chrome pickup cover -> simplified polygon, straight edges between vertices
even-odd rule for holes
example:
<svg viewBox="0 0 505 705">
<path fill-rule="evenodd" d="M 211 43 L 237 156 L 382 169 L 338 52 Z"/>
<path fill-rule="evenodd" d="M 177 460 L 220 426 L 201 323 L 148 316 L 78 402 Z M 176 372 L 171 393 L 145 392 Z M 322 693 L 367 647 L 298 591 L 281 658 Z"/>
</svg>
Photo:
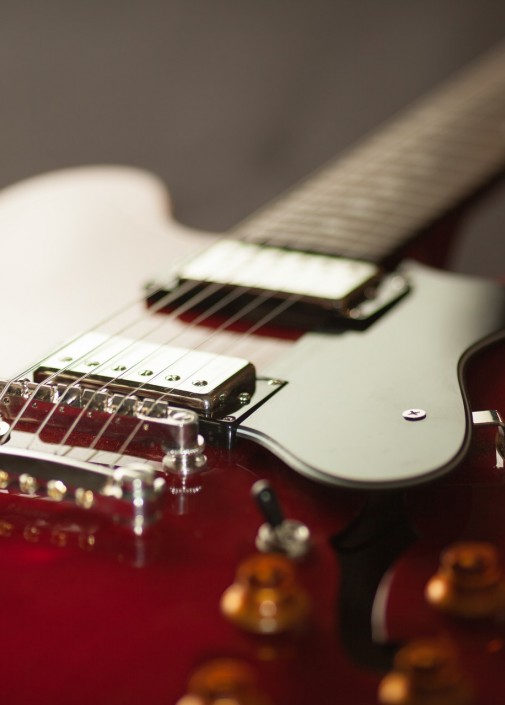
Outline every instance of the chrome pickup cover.
<svg viewBox="0 0 505 705">
<path fill-rule="evenodd" d="M 191 409 L 204 416 L 220 416 L 241 407 L 244 397 L 250 397 L 255 391 L 255 367 L 244 359 L 146 342 L 139 342 L 126 338 L 91 332 L 81 337 L 42 361 L 34 374 L 35 382 L 42 382 L 50 378 L 56 383 L 72 384 L 78 382 L 82 388 L 101 389 L 106 387 L 107 392 L 123 394 L 135 393 L 136 397 L 160 400 L 176 406 Z"/>
<path fill-rule="evenodd" d="M 222 239 L 182 266 L 177 273 L 179 280 L 200 283 L 216 283 L 231 287 L 243 287 L 250 293 L 264 290 L 274 292 L 275 298 L 294 296 L 300 301 L 316 305 L 325 309 L 343 311 L 357 298 L 362 298 L 365 289 L 376 282 L 381 272 L 375 264 L 333 256 L 284 249 L 265 245 Z"/>
</svg>

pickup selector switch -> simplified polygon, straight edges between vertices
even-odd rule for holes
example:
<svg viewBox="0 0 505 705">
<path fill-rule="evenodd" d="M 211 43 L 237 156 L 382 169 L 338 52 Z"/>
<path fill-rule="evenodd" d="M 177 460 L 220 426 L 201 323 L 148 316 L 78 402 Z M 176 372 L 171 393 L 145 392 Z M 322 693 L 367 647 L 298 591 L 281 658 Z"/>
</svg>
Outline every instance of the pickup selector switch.
<svg viewBox="0 0 505 705">
<path fill-rule="evenodd" d="M 251 493 L 266 521 L 259 529 L 256 538 L 256 548 L 263 553 L 277 552 L 282 553 L 293 559 L 300 559 L 308 553 L 311 543 L 310 531 L 306 525 L 293 519 L 284 519 L 278 499 L 270 484 L 265 480 L 259 480 L 252 486 Z"/>
</svg>

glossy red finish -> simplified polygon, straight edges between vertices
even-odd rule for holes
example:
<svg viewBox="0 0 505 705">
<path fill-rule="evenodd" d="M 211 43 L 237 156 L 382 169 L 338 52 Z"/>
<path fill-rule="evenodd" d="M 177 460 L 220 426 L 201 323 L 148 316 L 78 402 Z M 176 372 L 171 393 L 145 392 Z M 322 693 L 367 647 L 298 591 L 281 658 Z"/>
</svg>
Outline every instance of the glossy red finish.
<svg viewBox="0 0 505 705">
<path fill-rule="evenodd" d="M 190 496 L 168 495 L 162 519 L 145 537 L 136 539 L 101 516 L 48 503 L 0 495 L 0 607 L 2 631 L 2 699 L 12 705 L 36 701 L 40 705 L 106 703 L 110 705 L 171 705 L 184 695 L 191 672 L 210 658 L 240 658 L 257 673 L 258 687 L 276 705 L 333 705 L 338 701 L 373 705 L 383 671 L 353 661 L 342 642 L 342 612 L 337 609 L 342 581 L 341 566 L 330 540 L 344 530 L 363 507 L 365 494 L 325 487 L 306 481 L 262 449 L 241 441 L 233 450 L 209 449 L 209 469 L 197 478 L 201 489 Z M 382 587 L 386 592 L 384 620 L 390 642 L 442 634 L 455 640 L 464 665 L 476 687 L 481 705 L 496 703 L 496 692 L 505 692 L 503 661 L 505 638 L 501 621 L 466 622 L 439 614 L 424 602 L 424 586 L 437 567 L 439 550 L 456 539 L 491 540 L 505 553 L 505 475 L 495 465 L 492 430 L 476 431 L 470 456 L 454 473 L 435 484 L 406 493 L 408 515 L 420 538 L 395 561 Z M 220 615 L 219 603 L 223 591 L 233 582 L 237 566 L 255 551 L 254 540 L 261 518 L 249 490 L 258 478 L 267 478 L 278 494 L 286 515 L 308 524 L 313 534 L 313 552 L 297 566 L 298 579 L 312 602 L 308 627 L 279 636 L 258 636 L 243 632 Z M 474 408 L 494 408 L 504 397 L 500 379 L 503 349 L 499 347 L 481 355 L 470 371 L 469 394 Z M 345 609 L 358 612 L 361 585 L 357 584 L 355 594 Z"/>
<path fill-rule="evenodd" d="M 351 684 L 358 675 L 352 665 L 341 659 L 333 616 L 338 581 L 335 557 L 327 538 L 342 529 L 359 506 L 360 496 L 313 486 L 295 476 L 267 454 L 244 444 L 231 455 L 225 451 L 210 452 L 210 470 L 201 475 L 202 492 L 190 497 L 181 514 L 181 497 L 171 497 L 162 520 L 146 538 L 135 539 L 90 512 L 64 510 L 61 506 L 2 496 L 0 546 L 3 572 L 0 587 L 5 677 L 2 684 L 3 697 L 10 703 L 27 703 L 36 691 L 38 703 L 174 703 L 185 691 L 186 680 L 194 667 L 206 659 L 223 656 L 240 657 L 258 666 L 259 680 L 274 702 L 306 703 L 307 692 L 335 692 L 347 678 Z M 305 633 L 272 639 L 244 635 L 220 616 L 219 597 L 233 579 L 238 563 L 255 551 L 254 538 L 261 519 L 249 494 L 251 485 L 259 477 L 267 477 L 278 490 L 286 513 L 308 523 L 314 534 L 314 553 L 299 569 L 300 580 L 314 598 L 311 624 Z M 292 677 L 293 668 L 301 674 L 295 681 Z"/>
<path fill-rule="evenodd" d="M 428 604 L 424 594 L 426 584 L 437 571 L 442 550 L 452 543 L 462 541 L 486 541 L 496 547 L 503 561 L 505 557 L 505 524 L 503 520 L 505 501 L 505 470 L 496 464 L 495 442 L 496 430 L 491 428 L 475 429 L 472 448 L 465 462 L 449 476 L 425 488 L 409 492 L 407 498 L 411 520 L 418 534 L 418 540 L 399 560 L 383 587 L 387 594 L 384 619 L 389 641 L 401 643 L 419 637 L 443 636 L 452 640 L 457 648 L 464 668 L 475 688 L 479 705 L 493 705 L 505 697 L 505 672 L 503 668 L 505 653 L 505 631 L 503 614 L 481 619 L 466 619 L 441 612 Z M 468 384 L 470 399 L 474 409 L 500 408 L 504 395 L 500 372 L 503 356 L 503 344 L 493 347 L 478 356 L 468 370 Z"/>
</svg>

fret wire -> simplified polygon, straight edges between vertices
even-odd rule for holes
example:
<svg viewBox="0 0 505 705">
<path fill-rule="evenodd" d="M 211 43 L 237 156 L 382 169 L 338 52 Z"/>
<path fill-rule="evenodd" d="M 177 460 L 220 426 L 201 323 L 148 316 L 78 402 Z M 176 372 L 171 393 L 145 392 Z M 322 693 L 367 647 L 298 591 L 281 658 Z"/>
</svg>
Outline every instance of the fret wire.
<svg viewBox="0 0 505 705">
<path fill-rule="evenodd" d="M 495 135 L 481 135 L 475 132 L 482 125 L 486 126 L 488 134 L 497 121 L 489 118 L 489 111 L 484 120 L 479 120 L 479 114 L 473 109 L 479 96 L 496 99 L 496 89 L 503 92 L 504 82 L 502 72 L 503 52 L 499 53 L 496 65 L 496 76 L 485 67 L 480 71 L 482 75 L 477 85 L 471 76 L 452 83 L 449 98 L 445 87 L 440 88 L 446 93 L 440 99 L 436 92 L 434 98 L 421 106 L 414 105 L 410 112 L 393 122 L 393 129 L 374 135 L 358 150 L 354 150 L 345 158 L 321 170 L 315 175 L 324 185 L 324 194 L 329 193 L 328 183 L 334 180 L 341 193 L 348 194 L 350 190 L 346 178 L 345 170 L 350 170 L 352 177 L 363 180 L 363 174 L 359 172 L 360 161 L 365 156 L 369 162 L 377 159 L 375 152 L 380 151 L 381 171 L 387 174 L 390 169 L 410 178 L 414 190 L 429 189 L 433 178 L 433 169 L 420 169 L 415 160 L 409 159 L 409 151 L 404 151 L 406 146 L 415 148 L 421 139 L 431 138 L 438 160 L 442 156 L 447 164 L 437 166 L 436 189 L 447 186 L 447 191 L 444 195 L 448 202 L 452 202 L 455 189 L 461 189 L 462 195 L 472 182 L 471 174 L 475 180 L 502 160 L 502 156 L 496 156 Z M 309 189 L 302 186 L 288 194 L 287 198 L 293 200 L 307 192 L 307 201 L 317 202 L 318 182 L 309 182 Z M 249 220 L 247 232 L 252 233 L 259 223 L 257 218 L 269 218 L 268 210 Z M 345 210 L 346 204 L 334 200 L 329 210 Z M 380 218 L 384 207 L 375 193 L 375 207 Z M 373 190 L 374 182 L 369 173 L 363 188 Z M 383 150 L 390 144 L 395 148 L 385 161 Z M 399 132 L 405 135 L 405 144 L 398 147 Z M 400 168 L 390 161 L 400 157 Z M 396 193 L 398 202 L 402 202 L 402 193 Z M 241 224 L 232 232 L 242 233 Z M 387 199 L 394 203 L 394 194 L 389 194 Z M 432 207 L 426 211 L 427 220 L 431 214 Z M 368 217 L 362 213 L 357 215 L 362 220 Z M 456 120 L 457 125 L 451 125 L 448 120 Z M 460 175 L 463 170 L 471 175 Z M 480 162 L 482 166 L 476 167 L 476 162 Z M 474 101 L 469 107 L 469 99 Z M 412 131 L 412 123 L 417 130 Z"/>
</svg>

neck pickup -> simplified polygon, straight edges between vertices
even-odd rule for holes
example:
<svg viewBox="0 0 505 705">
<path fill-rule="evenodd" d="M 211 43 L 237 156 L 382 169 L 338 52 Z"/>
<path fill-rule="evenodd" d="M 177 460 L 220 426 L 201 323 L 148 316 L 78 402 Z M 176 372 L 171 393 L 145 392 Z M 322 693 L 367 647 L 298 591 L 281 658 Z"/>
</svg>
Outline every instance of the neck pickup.
<svg viewBox="0 0 505 705">
<path fill-rule="evenodd" d="M 401 275 L 386 276 L 376 264 L 359 260 L 227 239 L 222 239 L 183 265 L 176 274 L 174 286 L 154 286 L 148 293 L 150 302 L 169 300 L 172 308 L 183 305 L 185 311 L 191 308 L 194 300 L 194 310 L 200 310 L 221 304 L 221 313 L 232 316 L 234 321 L 247 320 L 257 321 L 259 326 L 267 325 L 292 326 L 302 329 L 307 326 L 340 324 L 344 321 L 369 321 L 407 291 L 407 283 Z"/>
</svg>

